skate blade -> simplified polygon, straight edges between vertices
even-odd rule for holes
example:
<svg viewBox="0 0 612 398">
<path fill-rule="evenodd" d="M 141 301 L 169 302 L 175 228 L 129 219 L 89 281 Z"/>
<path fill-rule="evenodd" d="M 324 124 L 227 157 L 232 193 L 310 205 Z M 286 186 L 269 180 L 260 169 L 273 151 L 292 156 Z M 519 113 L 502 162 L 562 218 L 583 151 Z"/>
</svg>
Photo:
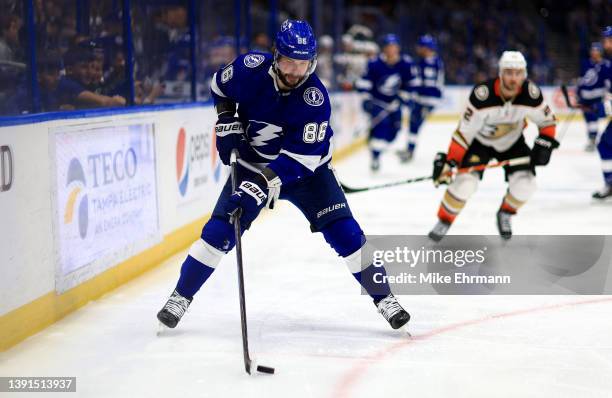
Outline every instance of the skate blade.
<svg viewBox="0 0 612 398">
<path fill-rule="evenodd" d="M 408 323 L 397 329 L 401 332 L 407 337 L 410 339 L 413 337 L 409 330 L 408 325 Z"/>
<path fill-rule="evenodd" d="M 156 332 L 156 336 L 160 336 L 166 331 L 170 329 L 162 323 L 160 322 L 158 322 L 158 327 Z"/>
</svg>

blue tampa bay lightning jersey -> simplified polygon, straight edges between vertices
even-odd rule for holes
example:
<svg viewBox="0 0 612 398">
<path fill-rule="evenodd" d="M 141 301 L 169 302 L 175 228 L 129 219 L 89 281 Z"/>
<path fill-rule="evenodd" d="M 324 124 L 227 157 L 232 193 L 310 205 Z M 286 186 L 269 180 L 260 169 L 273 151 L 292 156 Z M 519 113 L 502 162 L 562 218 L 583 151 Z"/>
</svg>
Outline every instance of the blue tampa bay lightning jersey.
<svg viewBox="0 0 612 398">
<path fill-rule="evenodd" d="M 420 58 L 415 61 L 417 78 L 416 85 L 413 95 L 414 100 L 420 104 L 433 106 L 437 104 L 442 96 L 442 90 L 444 83 L 444 66 L 442 60 L 436 55 L 426 58 Z"/>
<path fill-rule="evenodd" d="M 238 117 L 243 126 L 252 151 L 246 154 L 242 153 L 240 163 L 247 167 L 254 167 L 260 170 L 267 166 L 279 176 L 284 185 L 313 174 L 316 169 L 330 161 L 332 152 L 331 139 L 333 132 L 329 123 L 331 108 L 327 91 L 317 76 L 313 73 L 298 87 L 289 91 L 280 91 L 277 85 L 272 65 L 274 56 L 264 53 L 248 53 L 238 57 L 229 65 L 216 72 L 212 78 L 211 87 L 214 101 L 232 101 L 238 104 Z"/>
<path fill-rule="evenodd" d="M 398 99 L 401 91 L 410 92 L 413 88 L 415 78 L 412 60 L 409 56 L 402 56 L 399 61 L 392 66 L 386 63 L 382 54 L 368 63 L 365 75 L 355 82 L 355 88 L 360 91 L 368 92 L 375 101 L 386 103 L 390 103 Z"/>
<path fill-rule="evenodd" d="M 610 61 L 604 60 L 596 64 L 595 62 L 589 61 L 583 65 L 583 71 L 579 80 L 578 89 L 578 96 L 580 103 L 587 105 L 599 102 L 601 102 L 610 89 L 610 73 L 612 69 L 611 66 Z"/>
</svg>

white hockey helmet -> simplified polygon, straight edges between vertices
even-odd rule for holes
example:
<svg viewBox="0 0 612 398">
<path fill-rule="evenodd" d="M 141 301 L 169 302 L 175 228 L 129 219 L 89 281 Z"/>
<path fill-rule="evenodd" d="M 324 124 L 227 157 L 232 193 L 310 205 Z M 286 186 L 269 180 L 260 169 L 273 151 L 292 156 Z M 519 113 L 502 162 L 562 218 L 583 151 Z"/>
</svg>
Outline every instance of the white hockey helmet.
<svg viewBox="0 0 612 398">
<path fill-rule="evenodd" d="M 525 69 L 525 76 L 527 76 L 527 63 L 523 54 L 519 51 L 504 51 L 502 55 L 499 60 L 498 66 L 500 77 L 503 69 Z"/>
</svg>

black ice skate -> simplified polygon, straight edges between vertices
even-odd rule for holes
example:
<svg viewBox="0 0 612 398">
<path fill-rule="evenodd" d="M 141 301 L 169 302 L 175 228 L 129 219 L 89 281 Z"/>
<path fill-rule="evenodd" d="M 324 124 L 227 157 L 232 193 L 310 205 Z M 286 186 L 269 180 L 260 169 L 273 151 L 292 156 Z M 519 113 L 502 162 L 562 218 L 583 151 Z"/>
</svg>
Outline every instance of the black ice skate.
<svg viewBox="0 0 612 398">
<path fill-rule="evenodd" d="M 506 240 L 510 239 L 512 235 L 511 218 L 513 214 L 506 211 L 500 209 L 497 213 L 497 225 L 499 233 L 502 238 Z"/>
<path fill-rule="evenodd" d="M 378 302 L 374 302 L 378 309 L 378 310 L 389 323 L 393 329 L 398 329 L 405 325 L 410 319 L 409 313 L 404 310 L 393 295 L 394 294 L 390 294 Z"/>
<path fill-rule="evenodd" d="M 175 290 L 170 297 L 167 302 L 162 309 L 158 312 L 157 317 L 160 322 L 164 325 L 169 328 L 175 328 L 179 321 L 186 311 L 192 300 L 182 296 Z"/>
<path fill-rule="evenodd" d="M 428 234 L 429 238 L 435 242 L 439 242 L 447 233 L 449 229 L 451 224 L 443 221 L 439 220 L 437 224 L 434 227 Z"/>
<path fill-rule="evenodd" d="M 593 199 L 601 200 L 609 198 L 612 198 L 612 185 L 608 184 L 607 184 L 599 191 L 597 191 L 592 194 Z"/>
</svg>

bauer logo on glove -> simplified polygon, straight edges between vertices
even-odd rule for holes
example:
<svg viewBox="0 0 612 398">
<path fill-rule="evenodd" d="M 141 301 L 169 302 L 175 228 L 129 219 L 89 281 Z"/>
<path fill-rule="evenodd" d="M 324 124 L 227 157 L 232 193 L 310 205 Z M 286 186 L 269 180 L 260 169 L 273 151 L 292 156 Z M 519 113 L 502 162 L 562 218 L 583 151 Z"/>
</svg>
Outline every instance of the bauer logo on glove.
<svg viewBox="0 0 612 398">
<path fill-rule="evenodd" d="M 251 196 L 256 200 L 258 206 L 262 204 L 265 199 L 266 201 L 267 195 L 263 191 L 257 184 L 247 181 L 243 181 L 239 187 L 239 189 L 245 192 Z"/>
</svg>

